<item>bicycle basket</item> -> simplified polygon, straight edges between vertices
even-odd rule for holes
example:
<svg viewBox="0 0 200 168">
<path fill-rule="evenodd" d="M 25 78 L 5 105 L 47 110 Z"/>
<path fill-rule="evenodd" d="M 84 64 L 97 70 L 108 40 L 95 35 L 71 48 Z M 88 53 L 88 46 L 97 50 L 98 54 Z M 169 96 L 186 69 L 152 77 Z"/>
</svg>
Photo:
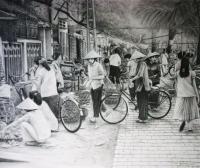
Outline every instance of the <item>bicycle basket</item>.
<svg viewBox="0 0 200 168">
<path fill-rule="evenodd" d="M 80 91 L 75 91 L 75 95 L 77 96 L 77 100 L 80 106 L 89 104 L 90 100 L 90 91 L 86 90 L 78 90 Z"/>
<path fill-rule="evenodd" d="M 67 123 L 73 123 L 77 122 L 80 118 L 80 112 L 79 108 L 75 102 L 69 99 L 68 99 L 64 101 L 62 105 L 61 112 L 61 118 Z"/>
</svg>

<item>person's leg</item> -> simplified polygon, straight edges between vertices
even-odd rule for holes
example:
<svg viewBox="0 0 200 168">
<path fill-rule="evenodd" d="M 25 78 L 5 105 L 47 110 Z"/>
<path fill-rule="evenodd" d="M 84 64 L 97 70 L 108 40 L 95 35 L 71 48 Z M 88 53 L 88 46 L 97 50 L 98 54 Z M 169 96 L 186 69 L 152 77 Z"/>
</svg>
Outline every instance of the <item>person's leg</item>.
<svg viewBox="0 0 200 168">
<path fill-rule="evenodd" d="M 56 96 L 44 97 L 43 99 L 49 106 L 52 111 L 56 117 L 57 118 L 59 118 L 59 95 L 54 95 Z"/>
<path fill-rule="evenodd" d="M 130 96 L 132 101 L 135 100 L 135 88 L 134 87 L 130 88 L 129 86 L 129 90 Z"/>
<path fill-rule="evenodd" d="M 102 92 L 102 86 L 94 90 L 94 95 L 93 93 L 94 98 L 93 101 L 94 99 L 93 104 L 94 110 L 93 108 L 94 112 L 94 117 L 97 118 L 99 117 L 100 109 L 101 102 Z"/>
<path fill-rule="evenodd" d="M 109 79 L 113 82 L 111 83 L 115 83 L 114 77 L 115 71 L 115 67 L 111 65 L 110 68 L 110 70 Z"/>
<path fill-rule="evenodd" d="M 148 119 L 148 92 L 144 90 L 146 89 L 143 87 L 140 93 L 139 91 L 137 94 L 137 99 L 139 111 L 139 117 L 138 115 L 139 120 L 140 120 L 144 121 Z"/>
<path fill-rule="evenodd" d="M 38 137 L 37 139 L 37 135 L 35 131 L 32 126 L 28 123 L 27 122 L 23 122 L 21 125 L 23 138 L 23 141 L 28 142 L 29 142 L 37 141 Z"/>
<path fill-rule="evenodd" d="M 186 122 L 184 121 L 183 121 L 180 126 L 179 129 L 180 132 L 182 132 L 185 126 Z"/>
</svg>

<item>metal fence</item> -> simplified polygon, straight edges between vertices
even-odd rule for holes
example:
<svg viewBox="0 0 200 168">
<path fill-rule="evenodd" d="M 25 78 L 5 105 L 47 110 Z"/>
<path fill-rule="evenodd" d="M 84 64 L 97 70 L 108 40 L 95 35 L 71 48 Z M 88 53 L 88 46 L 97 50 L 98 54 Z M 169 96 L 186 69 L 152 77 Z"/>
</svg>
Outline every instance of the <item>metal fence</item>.
<svg viewBox="0 0 200 168">
<path fill-rule="evenodd" d="M 9 84 L 9 75 L 13 76 L 16 81 L 18 81 L 23 72 L 22 65 L 23 60 L 22 55 L 22 44 L 20 43 L 13 43 L 3 42 L 3 50 L 4 58 L 5 70 L 6 80 Z"/>
</svg>

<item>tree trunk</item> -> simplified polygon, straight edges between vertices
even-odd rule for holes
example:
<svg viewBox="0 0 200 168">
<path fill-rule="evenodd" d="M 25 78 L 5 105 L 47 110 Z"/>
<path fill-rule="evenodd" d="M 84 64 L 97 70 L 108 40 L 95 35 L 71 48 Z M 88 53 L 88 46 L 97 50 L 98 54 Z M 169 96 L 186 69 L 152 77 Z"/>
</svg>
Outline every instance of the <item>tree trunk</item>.
<svg viewBox="0 0 200 168">
<path fill-rule="evenodd" d="M 166 50 L 168 54 L 172 52 L 172 45 L 174 38 L 176 34 L 176 29 L 170 28 L 169 29 L 169 38 L 167 50 Z"/>
<path fill-rule="evenodd" d="M 200 63 L 200 29 L 199 31 L 198 40 L 197 51 L 197 55 L 196 64 L 199 65 Z"/>
</svg>

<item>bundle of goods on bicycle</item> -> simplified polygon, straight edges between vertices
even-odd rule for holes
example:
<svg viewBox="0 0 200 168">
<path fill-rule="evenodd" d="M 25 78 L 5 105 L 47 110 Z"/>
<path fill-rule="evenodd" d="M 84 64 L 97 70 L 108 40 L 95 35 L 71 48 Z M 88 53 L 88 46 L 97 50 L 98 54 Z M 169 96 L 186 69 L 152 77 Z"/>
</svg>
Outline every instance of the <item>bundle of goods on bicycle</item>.
<svg viewBox="0 0 200 168">
<path fill-rule="evenodd" d="M 90 103 L 90 91 L 88 90 L 78 90 L 74 92 L 76 97 L 77 102 L 78 100 L 79 106 L 81 106 L 86 105 Z"/>
<path fill-rule="evenodd" d="M 108 77 L 105 77 L 104 80 L 104 84 L 103 89 L 105 93 L 105 95 L 110 95 L 115 93 L 119 93 L 120 92 L 120 88 L 118 87 L 116 87 L 116 85 L 112 83 Z"/>
</svg>

